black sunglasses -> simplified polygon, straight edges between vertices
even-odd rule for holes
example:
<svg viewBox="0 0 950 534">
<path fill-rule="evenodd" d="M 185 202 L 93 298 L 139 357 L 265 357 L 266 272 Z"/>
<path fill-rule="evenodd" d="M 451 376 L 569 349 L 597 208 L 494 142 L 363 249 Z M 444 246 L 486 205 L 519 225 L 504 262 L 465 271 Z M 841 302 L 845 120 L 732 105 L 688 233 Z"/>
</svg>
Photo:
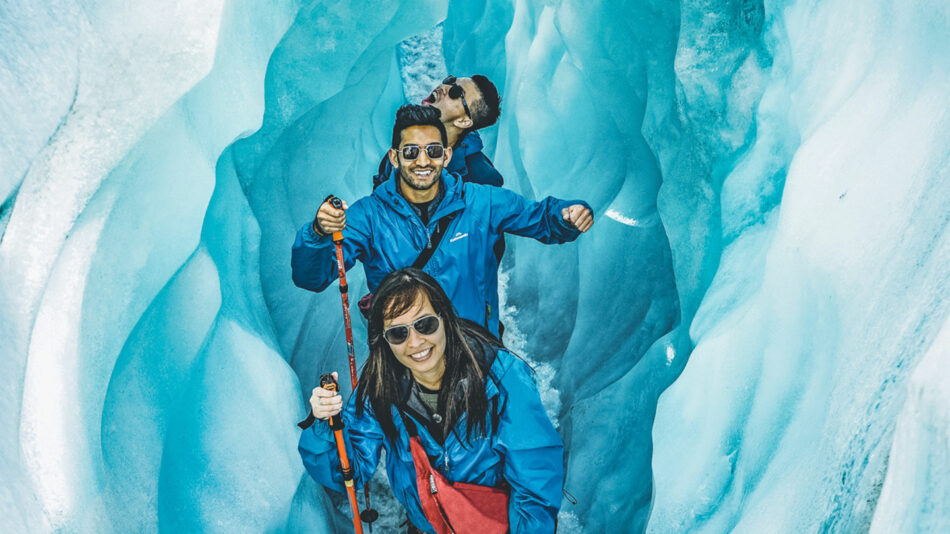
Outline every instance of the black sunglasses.
<svg viewBox="0 0 950 534">
<path fill-rule="evenodd" d="M 444 153 L 444 147 L 439 144 L 429 144 L 424 147 L 427 155 L 431 159 L 438 159 L 443 157 Z M 420 153 L 420 146 L 416 145 L 405 145 L 401 150 L 403 157 L 407 160 L 413 160 L 417 159 Z"/>
<path fill-rule="evenodd" d="M 466 115 L 470 118 L 472 117 L 466 100 L 464 96 L 464 89 L 456 83 L 458 79 L 454 76 L 449 76 L 444 79 L 442 83 L 449 86 L 448 96 L 452 99 L 457 99 L 461 98 L 462 105 Z"/>
<path fill-rule="evenodd" d="M 425 336 L 433 334 L 440 328 L 441 320 L 439 316 L 435 315 L 427 315 L 416 320 L 410 325 L 404 325 L 394 326 L 388 329 L 383 332 L 383 338 L 392 345 L 398 345 L 406 342 L 409 336 L 409 329 L 412 328 L 419 334 Z"/>
</svg>

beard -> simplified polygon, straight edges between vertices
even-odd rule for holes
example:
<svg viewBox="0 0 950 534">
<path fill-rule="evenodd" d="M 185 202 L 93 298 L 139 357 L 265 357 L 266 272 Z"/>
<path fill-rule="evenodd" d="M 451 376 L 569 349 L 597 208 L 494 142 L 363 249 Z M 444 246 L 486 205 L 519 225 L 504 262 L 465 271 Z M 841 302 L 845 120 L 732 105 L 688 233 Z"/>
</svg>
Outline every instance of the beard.
<svg viewBox="0 0 950 534">
<path fill-rule="evenodd" d="M 426 178 L 422 178 L 417 176 L 412 172 L 404 167 L 400 167 L 399 172 L 402 183 L 412 189 L 419 191 L 426 191 L 438 184 L 442 168 L 440 167 L 433 167 L 430 175 Z"/>
</svg>

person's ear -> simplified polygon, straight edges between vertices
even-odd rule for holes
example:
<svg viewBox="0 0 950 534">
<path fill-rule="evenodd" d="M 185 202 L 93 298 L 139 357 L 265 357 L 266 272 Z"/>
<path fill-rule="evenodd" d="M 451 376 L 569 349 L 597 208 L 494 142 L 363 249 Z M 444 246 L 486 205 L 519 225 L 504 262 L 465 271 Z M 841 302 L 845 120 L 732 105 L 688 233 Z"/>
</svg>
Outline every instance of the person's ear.
<svg viewBox="0 0 950 534">
<path fill-rule="evenodd" d="M 447 166 L 450 161 L 452 157 L 453 152 L 451 147 L 448 147 L 444 149 L 444 157 L 443 166 Z"/>
<path fill-rule="evenodd" d="M 456 118 L 452 123 L 454 126 L 460 130 L 466 130 L 472 127 L 474 123 L 468 115 Z"/>
<path fill-rule="evenodd" d="M 388 157 L 392 166 L 397 169 L 399 168 L 398 157 L 398 153 L 396 149 L 390 148 L 388 151 Z"/>
</svg>

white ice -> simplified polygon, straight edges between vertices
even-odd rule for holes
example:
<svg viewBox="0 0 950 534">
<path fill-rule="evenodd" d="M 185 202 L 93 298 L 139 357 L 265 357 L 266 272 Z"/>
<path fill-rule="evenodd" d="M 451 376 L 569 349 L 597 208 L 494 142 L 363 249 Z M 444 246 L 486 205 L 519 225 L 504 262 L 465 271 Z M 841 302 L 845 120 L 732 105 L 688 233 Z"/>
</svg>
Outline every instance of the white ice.
<svg viewBox="0 0 950 534">
<path fill-rule="evenodd" d="M 0 348 L 0 529 L 4 532 L 348 532 L 346 509 L 305 475 L 294 445 L 306 394 L 323 371 L 346 368 L 338 292 L 312 294 L 292 286 L 288 256 L 293 235 L 330 191 L 350 201 L 368 193 L 398 105 L 421 97 L 445 75 L 488 75 L 503 93 L 503 118 L 482 137 L 508 188 L 530 197 L 584 198 L 598 214 L 594 229 L 573 244 L 551 247 L 511 237 L 502 267 L 507 340 L 538 369 L 546 403 L 567 445 L 567 474 L 563 532 L 940 532 L 950 529 L 948 347 L 950 242 L 950 9 L 945 1 L 737 0 L 636 1 L 522 0 L 135 2 L 60 0 L 40 4 L 14 0 L 0 4 Z M 390 500 L 385 525 L 399 525 Z M 365 286 L 357 268 L 350 286 Z"/>
</svg>

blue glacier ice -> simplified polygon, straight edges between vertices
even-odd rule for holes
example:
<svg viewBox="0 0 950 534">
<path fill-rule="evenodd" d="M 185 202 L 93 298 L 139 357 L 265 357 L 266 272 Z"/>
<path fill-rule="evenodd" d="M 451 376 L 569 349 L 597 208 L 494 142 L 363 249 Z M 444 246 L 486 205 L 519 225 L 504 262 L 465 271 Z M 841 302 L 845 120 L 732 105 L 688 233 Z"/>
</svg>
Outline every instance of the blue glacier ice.
<svg viewBox="0 0 950 534">
<path fill-rule="evenodd" d="M 620 0 L 211 1 L 184 3 L 4 0 L 0 10 L 0 357 L 0 532 L 350 532 L 346 507 L 305 475 L 295 448 L 306 395 L 322 372 L 347 366 L 338 292 L 308 293 L 291 284 L 289 257 L 294 234 L 330 191 L 350 201 L 368 193 L 396 108 L 447 74 L 485 73 L 502 89 L 503 118 L 482 136 L 508 187 L 528 197 L 586 198 L 598 213 L 595 228 L 575 243 L 552 248 L 512 237 L 501 270 L 506 341 L 536 367 L 543 397 L 568 448 L 561 533 L 636 532 L 950 532 L 950 128 L 950 5 L 941 0 L 847 2 L 843 0 Z M 392 531 L 403 521 L 380 472 L 371 487 L 383 516 L 376 531 Z M 363 273 L 354 268 L 349 283 L 363 288 Z M 365 325 L 355 320 L 355 338 L 365 338 Z"/>
</svg>

